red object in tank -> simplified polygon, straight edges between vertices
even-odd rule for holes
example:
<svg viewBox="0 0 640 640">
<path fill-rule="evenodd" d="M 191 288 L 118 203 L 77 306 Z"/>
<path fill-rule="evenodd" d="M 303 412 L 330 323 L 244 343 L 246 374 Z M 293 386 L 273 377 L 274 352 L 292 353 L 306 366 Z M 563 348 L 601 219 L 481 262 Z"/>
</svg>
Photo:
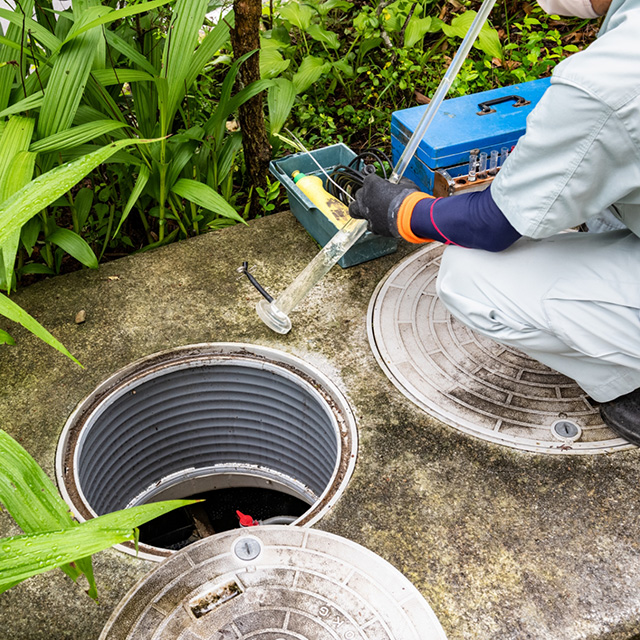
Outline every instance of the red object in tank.
<svg viewBox="0 0 640 640">
<path fill-rule="evenodd" d="M 258 526 L 260 523 L 251 516 L 242 513 L 238 510 L 236 510 L 236 515 L 238 516 L 239 522 L 241 527 L 245 527 Z"/>
</svg>

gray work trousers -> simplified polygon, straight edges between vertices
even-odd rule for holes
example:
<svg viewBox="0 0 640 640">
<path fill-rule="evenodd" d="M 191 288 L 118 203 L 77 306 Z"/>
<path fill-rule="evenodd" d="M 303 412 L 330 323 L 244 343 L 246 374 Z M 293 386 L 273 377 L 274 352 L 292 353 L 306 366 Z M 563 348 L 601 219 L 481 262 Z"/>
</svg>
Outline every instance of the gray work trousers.
<svg viewBox="0 0 640 640">
<path fill-rule="evenodd" d="M 608 401 L 640 387 L 640 238 L 626 230 L 600 233 L 564 233 L 540 240 L 522 238 L 505 251 L 496 253 L 450 246 L 445 250 L 438 278 L 438 294 L 453 316 L 474 330 L 501 343 L 517 348 L 531 357 L 572 378 L 597 402 Z"/>
</svg>

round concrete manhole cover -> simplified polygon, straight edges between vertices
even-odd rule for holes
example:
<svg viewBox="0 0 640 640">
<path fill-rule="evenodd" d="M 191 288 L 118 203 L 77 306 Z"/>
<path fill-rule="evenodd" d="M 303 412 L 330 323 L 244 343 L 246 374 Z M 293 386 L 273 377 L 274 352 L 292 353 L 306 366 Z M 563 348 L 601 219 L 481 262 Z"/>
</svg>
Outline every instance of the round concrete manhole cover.
<svg viewBox="0 0 640 640">
<path fill-rule="evenodd" d="M 161 564 L 130 591 L 115 610 L 100 636 L 100 640 L 445 640 L 445 634 L 431 608 L 413 585 L 399 572 L 379 556 L 355 543 L 326 532 L 282 526 L 265 526 L 221 533 L 183 549 Z"/>
<path fill-rule="evenodd" d="M 492 442 L 527 451 L 560 454 L 586 454 L 607 453 L 632 447 L 627 441 L 616 437 L 602 422 L 597 408 L 574 382 L 510 347 L 506 347 L 473 332 L 452 317 L 436 295 L 436 279 L 443 250 L 442 245 L 432 245 L 413 253 L 395 267 L 378 286 L 370 303 L 368 317 L 369 340 L 376 359 L 393 384 L 408 398 L 429 413 L 454 428 Z"/>
</svg>

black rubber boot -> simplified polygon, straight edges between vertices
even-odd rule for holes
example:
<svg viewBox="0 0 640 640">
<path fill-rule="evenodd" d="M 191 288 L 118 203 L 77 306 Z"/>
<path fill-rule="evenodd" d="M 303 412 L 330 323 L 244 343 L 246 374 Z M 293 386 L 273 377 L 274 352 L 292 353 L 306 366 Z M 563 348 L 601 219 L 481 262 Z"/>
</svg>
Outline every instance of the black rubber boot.
<svg viewBox="0 0 640 640">
<path fill-rule="evenodd" d="M 615 432 L 619 436 L 636 445 L 640 445 L 640 388 L 608 402 L 601 403 L 599 408 L 601 416 L 605 424 Z"/>
</svg>

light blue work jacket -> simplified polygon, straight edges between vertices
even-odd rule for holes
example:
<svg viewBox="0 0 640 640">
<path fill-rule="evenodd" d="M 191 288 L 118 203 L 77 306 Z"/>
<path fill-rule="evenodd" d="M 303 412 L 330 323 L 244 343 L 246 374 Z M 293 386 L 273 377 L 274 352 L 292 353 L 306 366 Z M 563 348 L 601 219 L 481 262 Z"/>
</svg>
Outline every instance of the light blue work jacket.
<svg viewBox="0 0 640 640">
<path fill-rule="evenodd" d="M 544 238 L 578 225 L 608 209 L 614 213 L 635 235 L 640 236 L 640 0 L 613 0 L 597 39 L 586 50 L 573 55 L 559 64 L 554 70 L 551 85 L 527 120 L 527 130 L 491 186 L 494 201 L 517 231 L 528 238 Z"/>
</svg>

